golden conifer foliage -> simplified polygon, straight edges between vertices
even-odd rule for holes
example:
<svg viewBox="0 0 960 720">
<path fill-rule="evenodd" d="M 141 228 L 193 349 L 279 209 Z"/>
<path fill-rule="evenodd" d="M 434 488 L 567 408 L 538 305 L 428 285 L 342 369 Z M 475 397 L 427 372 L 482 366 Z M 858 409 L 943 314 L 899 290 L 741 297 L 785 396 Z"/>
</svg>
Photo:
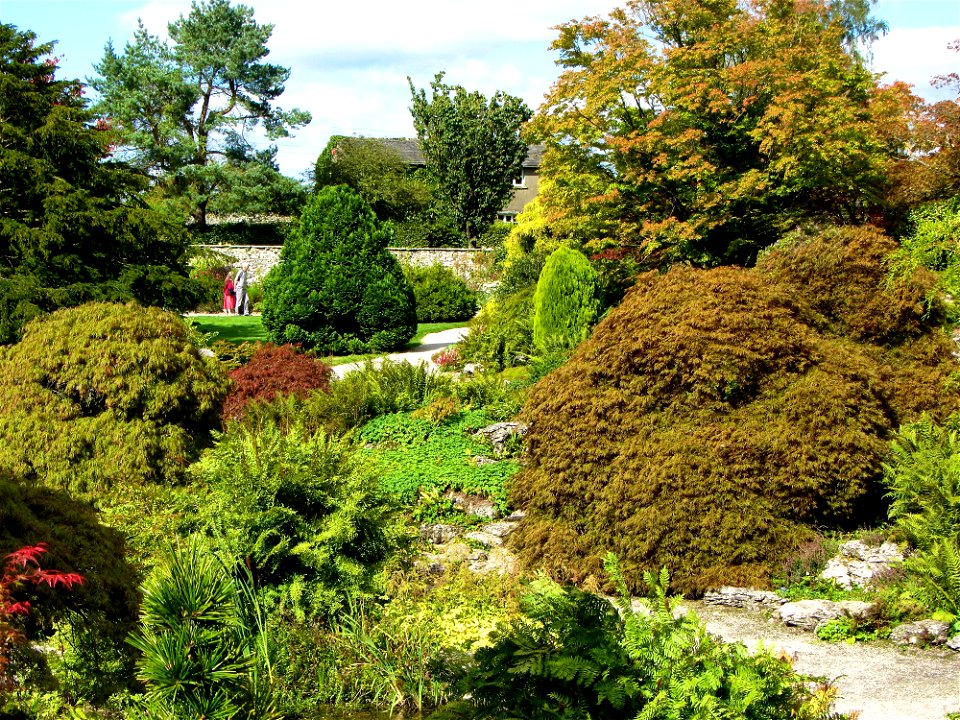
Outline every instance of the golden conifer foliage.
<svg viewBox="0 0 960 720">
<path fill-rule="evenodd" d="M 678 589 L 694 593 L 723 584 L 766 584 L 772 571 L 819 527 L 835 527 L 881 516 L 880 467 L 890 430 L 924 410 L 939 416 L 960 407 L 960 394 L 945 383 L 957 366 L 935 310 L 924 316 L 922 278 L 907 286 L 885 289 L 882 261 L 893 242 L 874 230 L 846 229 L 774 249 L 757 269 L 725 268 L 698 270 L 684 267 L 645 275 L 568 362 L 534 387 L 523 413 L 532 424 L 528 437 L 529 463 L 514 482 L 512 501 L 529 512 L 514 540 L 526 564 L 545 566 L 558 577 L 581 580 L 600 573 L 603 553 L 613 551 L 623 559 L 628 581 L 639 583 L 642 570 L 668 566 Z"/>
</svg>

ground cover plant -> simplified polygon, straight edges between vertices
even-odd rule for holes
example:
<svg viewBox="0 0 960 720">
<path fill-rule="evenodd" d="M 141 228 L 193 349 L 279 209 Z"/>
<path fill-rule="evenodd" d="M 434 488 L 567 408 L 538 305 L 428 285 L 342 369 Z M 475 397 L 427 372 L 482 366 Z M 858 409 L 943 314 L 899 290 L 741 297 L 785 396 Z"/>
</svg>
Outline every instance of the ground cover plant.
<svg viewBox="0 0 960 720">
<path fill-rule="evenodd" d="M 677 598 L 667 596 L 668 572 L 645 573 L 646 592 L 639 610 L 635 608 L 614 558 L 606 560 L 620 594 L 616 606 L 604 597 L 542 579 L 532 584 L 521 605 L 522 614 L 500 628 L 489 647 L 481 647 L 461 671 L 456 691 L 464 699 L 450 704 L 438 716 L 444 718 L 504 718 L 585 717 L 614 720 L 627 717 L 657 720 L 734 717 L 749 720 L 780 718 L 839 720 L 848 716 L 832 712 L 833 691 L 827 686 L 814 684 L 794 671 L 788 660 L 763 650 L 753 653 L 740 643 L 725 643 L 712 637 L 693 612 L 676 613 Z"/>
<path fill-rule="evenodd" d="M 475 431 L 489 424 L 489 419 L 480 411 L 456 412 L 451 403 L 447 415 L 432 419 L 423 415 L 401 413 L 378 416 L 364 425 L 359 434 L 360 440 L 375 446 L 374 456 L 384 488 L 407 504 L 415 504 L 419 496 L 435 496 L 449 489 L 486 496 L 496 501 L 503 511 L 506 507 L 505 481 L 520 467 L 512 460 L 489 463 L 478 463 L 477 458 L 489 457 L 493 453 L 488 443 L 474 436 Z M 428 508 L 419 508 L 424 513 Z"/>
<path fill-rule="evenodd" d="M 840 528 L 878 520 L 885 514 L 880 477 L 888 437 L 903 422 L 926 411 L 943 418 L 957 407 L 960 397 L 950 380 L 957 367 L 938 315 L 923 307 L 927 280 L 915 275 L 910 282 L 888 289 L 882 260 L 895 245 L 880 233 L 866 228 L 837 230 L 785 243 L 753 269 L 722 268 L 706 271 L 677 267 L 664 275 L 645 274 L 568 362 L 534 386 L 522 415 L 531 421 L 528 464 L 512 483 L 511 503 L 529 512 L 513 543 L 529 567 L 544 566 L 562 578 L 599 577 L 601 555 L 610 548 L 623 557 L 627 581 L 636 585 L 643 570 L 670 564 L 677 589 L 693 593 L 721 585 L 767 585 L 771 574 L 820 528 Z"/>
</svg>

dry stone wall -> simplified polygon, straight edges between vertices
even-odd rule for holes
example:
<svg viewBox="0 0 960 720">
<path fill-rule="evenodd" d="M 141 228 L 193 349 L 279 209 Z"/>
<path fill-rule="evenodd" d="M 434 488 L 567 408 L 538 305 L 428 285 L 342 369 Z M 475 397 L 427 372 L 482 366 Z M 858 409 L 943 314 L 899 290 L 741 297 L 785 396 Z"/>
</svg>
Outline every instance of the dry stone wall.
<svg viewBox="0 0 960 720">
<path fill-rule="evenodd" d="M 403 263 L 415 266 L 431 266 L 438 263 L 453 270 L 459 276 L 468 280 L 485 266 L 488 256 L 492 251 L 488 249 L 440 248 L 390 248 L 389 251 Z M 260 281 L 270 269 L 279 263 L 281 246 L 235 245 L 204 245 L 204 249 L 222 254 L 233 259 L 237 267 L 249 264 L 254 281 Z"/>
</svg>

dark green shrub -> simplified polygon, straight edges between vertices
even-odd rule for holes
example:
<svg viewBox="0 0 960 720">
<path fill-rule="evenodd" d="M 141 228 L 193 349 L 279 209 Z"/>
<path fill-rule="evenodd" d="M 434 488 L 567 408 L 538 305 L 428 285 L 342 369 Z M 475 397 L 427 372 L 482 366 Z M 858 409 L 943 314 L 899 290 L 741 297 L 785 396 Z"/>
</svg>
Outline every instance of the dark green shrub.
<svg viewBox="0 0 960 720">
<path fill-rule="evenodd" d="M 58 311 L 28 323 L 22 342 L 0 351 L 0 467 L 33 482 L 81 493 L 96 493 L 96 503 L 109 505 L 114 496 L 104 491 L 113 486 L 178 480 L 208 438 L 228 383 L 217 359 L 201 357 L 185 322 L 175 314 L 134 304 L 95 303 Z"/>
<path fill-rule="evenodd" d="M 230 560 L 247 562 L 259 586 L 270 587 L 269 595 L 285 609 L 300 615 L 326 615 L 340 609 L 349 597 L 369 590 L 379 566 L 395 546 L 388 523 L 392 504 L 381 494 L 378 479 L 361 463 L 354 448 L 347 441 L 330 438 L 324 432 L 313 434 L 296 425 L 285 429 L 268 420 L 255 430 L 234 422 L 195 467 L 195 472 L 212 490 L 198 505 L 198 528 L 211 537 Z"/>
<path fill-rule="evenodd" d="M 536 347 L 542 352 L 570 349 L 574 347 L 587 336 L 598 311 L 598 301 L 595 295 L 597 275 L 586 256 L 572 248 L 561 246 L 548 257 L 538 280 L 534 297 L 533 340 Z"/>
<path fill-rule="evenodd" d="M 362 352 L 401 349 L 416 331 L 415 299 L 398 262 L 386 249 L 390 236 L 390 230 L 380 223 L 361 197 L 345 186 L 325 187 L 309 200 L 298 226 L 283 246 L 280 262 L 265 278 L 262 311 L 263 325 L 276 343 L 299 343 L 307 347 L 330 352 Z"/>
<path fill-rule="evenodd" d="M 224 424 L 240 418 L 248 404 L 255 401 L 268 401 L 280 394 L 290 395 L 305 398 L 314 391 L 328 391 L 332 369 L 325 363 L 297 352 L 292 345 L 277 346 L 264 344 L 259 346 L 248 363 L 228 373 L 232 382 L 229 394 L 224 400 L 221 415 Z"/>
<path fill-rule="evenodd" d="M 430 322 L 444 322 L 468 320 L 475 315 L 478 305 L 478 294 L 470 289 L 464 280 L 459 277 L 450 269 L 438 264 L 428 267 L 404 266 L 404 273 L 413 290 L 416 301 L 417 320 L 421 323 Z"/>
<path fill-rule="evenodd" d="M 927 410 L 939 418 L 957 408 L 960 397 L 948 378 L 957 370 L 950 341 L 935 323 L 912 313 L 924 295 L 922 284 L 885 289 L 881 250 L 892 245 L 878 234 L 854 230 L 827 234 L 810 242 L 816 254 L 799 245 L 772 252 L 756 270 L 721 268 L 705 271 L 676 267 L 666 274 L 646 273 L 565 365 L 552 372 L 533 388 L 522 414 L 532 423 L 526 438 L 530 461 L 512 483 L 511 504 L 528 510 L 526 519 L 512 539 L 527 564 L 546 566 L 559 577 L 579 579 L 599 575 L 602 554 L 611 549 L 624 558 L 627 578 L 636 587 L 643 570 L 671 564 L 678 589 L 695 592 L 725 584 L 760 584 L 820 528 L 839 528 L 880 519 L 884 513 L 879 482 L 889 434 L 905 420 Z M 888 306 L 876 317 L 868 318 L 845 300 L 874 292 L 876 304 Z"/>
</svg>

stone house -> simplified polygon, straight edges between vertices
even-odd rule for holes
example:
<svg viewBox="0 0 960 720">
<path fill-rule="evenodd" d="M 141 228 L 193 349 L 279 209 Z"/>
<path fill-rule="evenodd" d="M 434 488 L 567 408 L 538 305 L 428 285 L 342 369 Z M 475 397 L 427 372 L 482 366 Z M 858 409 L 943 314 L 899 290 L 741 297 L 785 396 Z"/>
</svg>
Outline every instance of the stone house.
<svg viewBox="0 0 960 720">
<path fill-rule="evenodd" d="M 513 179 L 514 192 L 510 201 L 497 215 L 497 221 L 512 223 L 516 221 L 516 217 L 523 209 L 538 193 L 539 179 L 539 169 L 544 149 L 544 145 L 530 145 L 519 176 Z M 396 152 L 410 168 L 425 167 L 425 161 L 417 139 L 397 138 L 369 138 Z"/>
</svg>

